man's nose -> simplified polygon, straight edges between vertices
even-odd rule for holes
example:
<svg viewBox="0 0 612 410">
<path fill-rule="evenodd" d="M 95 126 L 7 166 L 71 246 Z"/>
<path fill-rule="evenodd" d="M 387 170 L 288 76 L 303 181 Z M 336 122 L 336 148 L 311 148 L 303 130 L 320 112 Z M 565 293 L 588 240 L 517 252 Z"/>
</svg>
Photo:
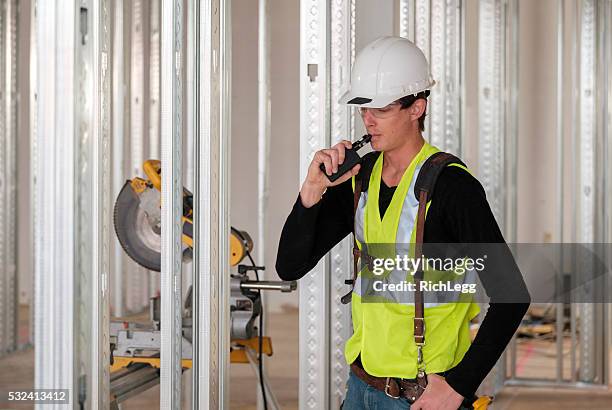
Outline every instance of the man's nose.
<svg viewBox="0 0 612 410">
<path fill-rule="evenodd" d="M 376 124 L 376 118 L 374 117 L 369 109 L 365 109 L 362 118 L 365 126 L 368 127 L 375 126 Z"/>
</svg>

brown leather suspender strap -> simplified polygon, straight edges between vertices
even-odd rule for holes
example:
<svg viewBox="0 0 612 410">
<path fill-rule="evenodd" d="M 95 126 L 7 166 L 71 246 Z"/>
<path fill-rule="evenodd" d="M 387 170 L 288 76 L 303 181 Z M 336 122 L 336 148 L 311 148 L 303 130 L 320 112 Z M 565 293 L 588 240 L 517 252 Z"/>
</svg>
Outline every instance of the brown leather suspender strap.
<svg viewBox="0 0 612 410">
<path fill-rule="evenodd" d="M 414 304 L 415 308 L 414 319 L 414 339 L 417 346 L 417 384 L 424 390 L 427 384 L 427 380 L 425 370 L 425 364 L 423 360 L 423 353 L 422 349 L 425 342 L 424 301 L 423 296 L 423 292 L 420 287 L 420 283 L 423 279 L 424 273 L 422 269 L 418 269 L 415 274 L 415 285 Z M 425 214 L 428 194 L 427 190 L 424 189 L 419 192 L 419 204 L 417 216 L 416 235 L 414 258 L 420 258 L 422 255 L 425 219 Z"/>
<path fill-rule="evenodd" d="M 442 152 L 438 152 L 429 157 L 422 166 L 416 181 L 414 192 L 419 203 L 416 224 L 416 237 L 414 258 L 423 258 L 423 253 L 424 231 L 427 202 L 433 195 L 437 179 L 440 174 L 445 167 L 452 163 L 456 163 L 465 166 L 459 159 L 451 154 Z M 423 358 L 423 347 L 425 343 L 424 300 L 423 292 L 421 289 L 420 284 L 424 277 L 423 269 L 419 269 L 415 274 L 415 287 L 414 304 L 415 308 L 414 323 L 414 338 L 417 349 L 417 383 L 424 390 L 427 384 L 427 379 L 425 369 L 425 364 Z M 422 264 L 417 265 L 422 267 Z"/>
<path fill-rule="evenodd" d="M 414 277 L 416 286 L 414 298 L 415 309 L 414 326 L 414 335 L 415 343 L 422 344 L 425 342 L 424 333 L 424 306 L 423 293 L 420 287 L 420 283 L 424 274 L 422 269 L 418 269 L 415 273 Z M 422 253 L 424 232 L 425 215 L 427 196 L 427 191 L 423 190 L 419 193 L 419 204 L 417 216 L 416 236 L 414 259 L 420 258 Z"/>
<path fill-rule="evenodd" d="M 351 288 L 348 293 L 341 297 L 341 303 L 346 304 L 350 303 L 352 299 L 352 293 L 357 279 L 358 271 L 358 261 L 361 253 L 358 247 L 355 234 L 356 214 L 359 201 L 361 195 L 362 187 L 362 178 L 355 178 L 354 197 L 354 219 L 353 242 L 353 272 L 352 279 L 345 281 L 346 284 L 350 284 Z"/>
</svg>

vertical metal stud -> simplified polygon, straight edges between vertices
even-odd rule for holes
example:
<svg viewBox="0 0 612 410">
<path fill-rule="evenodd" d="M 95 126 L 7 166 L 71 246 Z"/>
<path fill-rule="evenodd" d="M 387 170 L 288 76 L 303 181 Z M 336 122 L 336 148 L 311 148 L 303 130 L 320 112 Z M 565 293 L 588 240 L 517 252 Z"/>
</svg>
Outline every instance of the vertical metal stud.
<svg viewBox="0 0 612 410">
<path fill-rule="evenodd" d="M 110 87 L 111 83 L 110 38 L 110 0 L 93 1 L 92 8 L 92 16 L 93 86 L 93 101 L 92 164 L 92 236 L 93 250 L 92 254 L 91 335 L 91 366 L 92 388 L 91 403 L 95 403 L 94 407 L 107 409 L 109 397 L 110 337 L 109 331 L 110 311 L 109 295 L 111 212 L 111 177 L 110 173 L 111 163 L 110 129 L 111 119 L 110 113 L 111 103 Z"/>
<path fill-rule="evenodd" d="M 0 96 L 0 356 L 17 348 L 18 301 L 16 240 L 17 234 L 16 226 L 17 216 L 17 131 L 17 35 L 18 1 L 10 0 L 2 3 L 0 14 L 0 81 L 2 92 Z"/>
<path fill-rule="evenodd" d="M 162 200 L 161 213 L 162 233 L 161 288 L 161 361 L 160 407 L 166 409 L 179 409 L 181 401 L 182 345 L 181 271 L 182 257 L 182 175 L 181 169 L 182 161 L 182 69 L 183 56 L 182 43 L 182 22 L 183 2 L 179 0 L 163 0 L 162 5 L 161 42 L 161 104 L 162 108 L 161 125 L 162 135 L 161 139 L 162 151 Z"/>
<path fill-rule="evenodd" d="M 398 29 L 397 31 L 399 36 L 406 38 L 414 42 L 415 40 L 416 16 L 415 14 L 416 10 L 416 0 L 397 0 L 398 2 L 397 8 L 398 12 Z"/>
<path fill-rule="evenodd" d="M 463 24 L 462 14 L 464 6 L 462 0 L 398 0 L 397 6 L 398 24 L 398 34 L 415 42 L 424 52 L 431 66 L 433 76 L 437 83 L 433 89 L 429 101 L 425 128 L 428 141 L 443 150 L 457 154 L 461 154 L 462 110 L 461 100 L 462 92 L 462 83 L 461 79 L 463 61 L 462 56 L 464 52 L 462 40 Z"/>
<path fill-rule="evenodd" d="M 161 136 L 160 127 L 161 108 L 160 103 L 160 88 L 161 84 L 160 65 L 160 51 L 161 15 L 160 10 L 161 4 L 161 0 L 155 0 L 151 2 L 150 10 L 151 14 L 150 19 L 150 34 L 149 79 L 150 84 L 149 93 L 150 108 L 148 141 L 149 143 L 149 157 L 153 159 L 160 159 L 160 140 Z M 150 295 L 154 295 L 159 290 L 160 284 L 160 274 L 157 272 L 149 272 L 150 278 Z"/>
<path fill-rule="evenodd" d="M 605 51 L 603 64 L 605 68 L 605 72 L 603 90 L 607 90 L 604 96 L 605 103 L 603 108 L 604 124 L 603 135 L 605 142 L 604 156 L 603 164 L 609 164 L 612 159 L 612 45 L 612 1 L 606 1 L 604 4 L 604 25 L 605 39 L 602 46 Z M 610 210 L 612 203 L 612 168 L 608 166 L 604 172 L 605 183 L 604 190 L 605 199 L 603 208 L 605 213 L 604 216 L 605 232 L 603 242 L 608 243 L 612 242 L 612 216 Z M 608 365 L 610 362 L 610 351 L 606 347 L 611 345 L 612 341 L 612 331 L 609 324 L 612 319 L 612 304 L 608 304 L 605 311 L 604 320 L 606 332 L 604 334 L 604 374 L 602 382 L 605 386 L 610 384 L 612 368 Z M 612 294 L 612 272 L 608 276 L 608 288 L 605 292 Z"/>
<path fill-rule="evenodd" d="M 76 135 L 75 148 L 76 178 L 75 235 L 76 248 L 75 257 L 75 316 L 76 320 L 75 329 L 76 336 L 75 345 L 76 377 L 86 386 L 92 382 L 90 369 L 92 368 L 92 309 L 92 258 L 94 250 L 92 244 L 92 221 L 94 217 L 92 207 L 93 179 L 92 160 L 92 149 L 94 128 L 93 115 L 94 94 L 92 88 L 94 73 L 92 30 L 92 4 L 86 0 L 78 1 L 77 16 L 76 64 L 75 69 L 76 80 L 75 97 L 75 123 Z"/>
<path fill-rule="evenodd" d="M 39 215 L 40 195 L 34 182 L 35 171 L 40 167 L 38 156 L 39 149 L 37 141 L 38 105 L 38 94 L 37 85 L 38 63 L 37 53 L 38 49 L 38 41 L 36 15 L 36 1 L 32 1 L 28 17 L 30 25 L 29 39 L 30 43 L 29 57 L 30 65 L 28 72 L 29 80 L 29 125 L 30 133 L 29 137 L 30 149 L 30 162 L 29 166 L 30 186 L 30 200 L 29 215 L 31 244 L 32 248 L 31 255 L 33 259 L 31 278 L 31 293 L 29 315 L 29 343 L 33 345 L 35 340 L 36 318 L 36 269 L 37 245 L 34 234 L 38 231 Z"/>
<path fill-rule="evenodd" d="M 508 66 L 511 60 L 508 56 L 509 46 L 508 41 L 516 37 L 509 34 L 513 29 L 508 23 L 506 9 L 508 4 L 508 0 L 482 0 L 479 5 L 479 157 L 479 174 L 492 210 L 503 233 L 508 236 L 510 229 L 507 218 L 509 204 L 513 203 L 509 198 L 506 190 L 508 173 L 506 169 L 507 163 L 513 164 L 515 152 L 516 126 L 508 113 L 513 113 L 516 107 L 507 104 L 506 97 L 508 92 L 513 93 L 516 85 L 511 83 L 517 80 L 513 70 L 509 70 Z M 506 371 L 506 356 L 504 353 L 491 376 L 493 383 L 492 390 L 486 393 L 495 393 L 500 390 L 504 383 Z M 513 72 L 512 81 L 508 81 L 507 73 Z M 508 142 L 512 147 L 510 151 L 514 154 L 508 155 Z M 516 21 L 518 14 L 511 17 Z"/>
<path fill-rule="evenodd" d="M 193 377 L 193 396 L 192 405 L 194 409 L 229 407 L 229 237 L 229 171 L 230 101 L 231 21 L 230 3 L 224 0 L 208 0 L 196 3 L 196 65 L 197 101 L 194 162 L 195 169 L 194 228 L 195 243 L 194 260 Z"/>
<path fill-rule="evenodd" d="M 301 28 L 300 45 L 300 176 L 302 181 L 306 176 L 308 167 L 316 150 L 328 145 L 329 115 L 327 109 L 329 83 L 327 70 L 328 64 L 328 21 L 329 7 L 328 2 L 321 0 L 308 0 L 300 2 L 300 24 Z M 299 401 L 301 409 L 329 408 L 329 389 L 330 383 L 328 370 L 329 362 L 329 344 L 326 320 L 329 316 L 329 270 L 329 260 L 326 256 L 300 283 L 299 296 L 300 310 L 299 314 L 300 330 L 299 360 L 300 372 Z"/>
<path fill-rule="evenodd" d="M 265 261 L 266 216 L 267 202 L 269 194 L 269 179 L 268 166 L 270 154 L 271 116 L 270 106 L 271 102 L 270 77 L 270 29 L 269 22 L 270 8 L 268 0 L 259 0 L 258 21 L 258 230 L 257 253 L 258 261 Z"/>
<path fill-rule="evenodd" d="M 35 346 L 35 388 L 67 388 L 77 392 L 74 374 L 74 288 L 75 278 L 73 229 L 75 225 L 74 210 L 75 201 L 74 182 L 75 134 L 74 79 L 76 28 L 75 3 L 65 0 L 56 2 L 41 1 L 36 4 L 38 96 L 36 138 L 35 177 L 34 183 L 35 195 L 35 279 L 36 317 Z"/>
<path fill-rule="evenodd" d="M 145 77 L 144 54 L 144 14 L 143 0 L 132 0 L 129 4 L 131 17 L 129 21 L 130 59 L 129 121 L 130 145 L 130 177 L 143 176 L 143 165 L 145 157 L 144 110 L 144 93 Z M 135 263 L 130 262 L 130 271 L 127 279 L 128 287 L 127 305 L 132 312 L 137 312 L 148 306 L 149 286 L 142 285 L 148 283 L 152 280 L 146 269 Z"/>
<path fill-rule="evenodd" d="M 356 137 L 352 133 L 355 111 L 344 105 L 340 105 L 338 101 L 343 92 L 347 89 L 350 81 L 350 68 L 354 60 L 355 48 L 355 0 L 335 0 L 331 3 L 330 22 L 330 97 L 331 115 L 330 119 L 331 127 L 331 146 L 341 140 Z M 330 306 L 329 317 L 321 319 L 328 322 L 329 342 L 329 359 L 330 373 L 329 408 L 337 409 L 344 398 L 348 369 L 344 355 L 344 346 L 346 341 L 352 333 L 350 305 L 343 305 L 340 300 L 347 290 L 344 280 L 350 278 L 352 269 L 352 238 L 346 238 L 334 247 L 330 253 L 330 288 L 328 305 Z"/>
<path fill-rule="evenodd" d="M 160 71 L 160 12 L 161 0 L 150 0 L 149 41 L 149 101 L 148 139 L 149 149 L 148 153 L 149 159 L 160 159 L 160 118 L 161 114 L 160 99 L 160 86 L 161 82 Z M 160 273 L 151 271 L 149 274 L 149 295 L 152 296 L 156 294 L 160 286 Z"/>
<path fill-rule="evenodd" d="M 557 144 L 557 221 L 556 225 L 557 235 L 557 243 L 561 244 L 564 240 L 564 177 L 563 173 L 564 169 L 564 147 L 563 109 L 565 97 L 564 92 L 564 42 L 565 20 L 565 0 L 558 0 L 557 5 L 557 76 L 556 80 L 557 92 L 556 134 Z M 557 304 L 556 311 L 556 325 L 557 329 L 556 336 L 556 345 L 557 353 L 563 350 L 563 334 L 564 318 L 563 309 L 561 304 Z M 562 363 L 557 368 L 557 372 L 556 376 L 557 382 L 561 382 L 563 378 L 563 368 Z M 513 357 L 512 364 L 512 371 L 511 376 L 516 378 L 516 357 Z M 561 254 L 559 260 L 561 266 L 563 266 L 563 257 Z"/>
<path fill-rule="evenodd" d="M 503 24 L 503 5 L 501 0 L 482 0 L 480 4 L 479 51 L 479 80 L 480 84 L 479 103 L 480 110 L 479 121 L 479 173 L 493 212 L 504 233 L 505 231 L 505 195 L 504 188 L 505 184 L 504 165 L 504 121 L 503 90 L 505 73 L 504 68 L 504 56 L 505 48 Z"/>
<path fill-rule="evenodd" d="M 432 0 L 416 0 L 415 11 L 415 35 L 414 37 L 415 43 L 424 53 L 430 65 L 432 64 L 431 55 L 431 6 Z M 432 116 L 430 115 L 426 117 L 425 126 L 427 130 L 432 130 L 431 126 Z"/>
<path fill-rule="evenodd" d="M 519 63 L 519 0 L 507 0 L 505 22 L 505 68 L 505 122 L 504 126 L 506 135 L 506 154 L 504 159 L 507 191 L 506 204 L 507 209 L 505 222 L 506 228 L 504 234 L 505 240 L 509 243 L 517 243 L 518 215 L 518 203 L 517 199 L 518 189 L 518 123 L 518 97 Z M 511 377 L 516 377 L 517 344 L 516 337 L 513 337 L 509 345 L 509 352 L 511 364 L 510 369 Z M 502 373 L 499 377 L 505 379 L 506 375 Z M 502 360 L 506 363 L 505 356 Z"/>
<path fill-rule="evenodd" d="M 195 59 L 197 58 L 196 53 L 196 0 L 187 0 L 183 17 L 186 32 L 185 39 L 185 57 L 186 65 L 184 69 L 185 87 L 185 102 L 183 108 L 185 115 L 185 121 L 183 121 L 183 129 L 185 133 L 183 152 L 184 156 L 183 168 L 184 176 L 183 185 L 193 193 L 195 171 L 194 166 L 194 151 L 197 109 L 195 83 L 196 68 Z M 188 409 L 193 407 L 193 377 L 191 369 L 182 373 L 182 408 Z M 196 272 L 192 263 L 185 263 L 182 268 L 182 283 L 184 294 L 193 284 L 193 278 Z M 151 27 L 151 55 L 155 46 L 153 42 L 153 27 Z M 150 100 L 152 105 L 154 97 L 150 94 Z M 151 8 L 155 6 L 153 1 Z M 150 61 L 154 60 L 150 56 Z"/>
<path fill-rule="evenodd" d="M 570 323 L 571 343 L 570 360 L 571 364 L 570 373 L 571 382 L 576 382 L 578 378 L 577 366 L 578 367 L 577 349 L 578 344 L 577 333 L 578 316 L 579 304 L 572 304 L 570 308 Z M 577 172 L 571 172 L 571 186 L 573 191 L 571 207 L 572 211 L 571 224 L 571 243 L 578 243 L 578 196 L 576 192 L 578 181 Z M 571 61 L 578 61 L 580 29 L 579 21 L 580 17 L 579 9 L 580 5 L 578 0 L 572 0 L 573 27 L 571 39 Z M 570 149 L 572 153 L 572 165 L 573 169 L 578 169 L 578 159 L 576 154 L 577 150 L 579 134 L 578 117 L 578 110 L 572 109 L 570 114 L 571 118 L 570 144 Z M 575 102 L 579 101 L 578 98 L 579 70 L 575 65 L 571 65 L 571 74 L 570 101 Z"/>
<path fill-rule="evenodd" d="M 577 194 L 579 214 L 578 226 L 579 230 L 578 242 L 589 244 L 595 240 L 595 188 L 594 177 L 596 125 L 595 108 L 595 0 L 580 0 L 580 27 L 579 48 L 580 52 L 579 101 L 578 105 L 579 113 L 579 145 L 578 149 L 579 175 Z M 580 380 L 584 382 L 593 382 L 595 377 L 595 320 L 593 304 L 584 304 L 578 306 L 580 318 Z"/>
<path fill-rule="evenodd" d="M 269 192 L 269 176 L 271 125 L 271 98 L 270 65 L 270 7 L 269 0 L 258 0 L 258 88 L 258 182 L 257 186 L 258 196 L 257 219 L 257 260 L 261 263 L 265 262 L 266 249 L 267 215 Z M 258 410 L 263 408 L 263 401 L 260 387 L 257 391 Z M 268 309 L 266 302 L 267 296 L 262 294 L 263 313 L 267 318 Z M 267 333 L 268 325 L 267 320 L 260 332 Z M 268 368 L 264 367 L 264 377 Z M 263 354 L 260 360 L 265 360 Z"/>
<path fill-rule="evenodd" d="M 113 71 L 112 76 L 113 85 L 112 90 L 112 167 L 113 189 L 112 199 L 116 198 L 120 191 L 125 180 L 124 169 L 124 123 L 125 119 L 124 112 L 125 103 L 124 48 L 124 7 L 122 1 L 113 0 L 113 22 L 112 29 L 113 33 L 112 62 Z M 116 236 L 112 234 L 113 261 L 112 280 L 113 314 L 118 317 L 124 316 L 124 252 Z"/>
<path fill-rule="evenodd" d="M 160 159 L 160 153 L 159 147 L 160 139 L 160 46 L 160 4 L 161 0 L 152 0 L 150 6 L 150 45 L 149 68 L 149 97 L 150 103 L 149 126 L 149 157 L 153 159 Z"/>
<path fill-rule="evenodd" d="M 231 100 L 231 74 L 232 70 L 231 61 L 232 50 L 231 1 L 221 0 L 218 5 L 219 21 L 219 36 L 217 53 L 219 54 L 219 74 L 218 78 L 219 90 L 218 102 L 220 109 L 218 114 L 220 123 L 219 128 L 220 141 L 219 146 L 219 166 L 220 172 L 219 187 L 219 207 L 220 211 L 219 228 L 224 234 L 218 236 L 219 260 L 219 303 L 218 324 L 219 330 L 218 340 L 219 350 L 218 354 L 219 372 L 219 403 L 222 409 L 229 407 L 230 386 L 229 361 L 230 327 L 230 268 L 229 264 L 230 256 L 229 238 L 230 230 L 230 182 Z"/>
</svg>

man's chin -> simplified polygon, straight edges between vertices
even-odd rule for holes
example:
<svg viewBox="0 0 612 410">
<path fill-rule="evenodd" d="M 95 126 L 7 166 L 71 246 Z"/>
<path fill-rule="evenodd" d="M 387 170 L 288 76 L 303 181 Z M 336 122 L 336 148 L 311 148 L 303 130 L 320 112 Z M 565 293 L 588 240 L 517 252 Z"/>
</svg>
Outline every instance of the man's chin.
<svg viewBox="0 0 612 410">
<path fill-rule="evenodd" d="M 382 144 L 379 142 L 371 142 L 371 146 L 374 151 L 382 151 L 383 149 L 383 144 Z"/>
<path fill-rule="evenodd" d="M 370 142 L 370 144 L 373 150 L 377 151 L 381 151 L 382 146 L 381 141 L 381 137 L 379 136 L 372 136 L 372 138 Z"/>
</svg>

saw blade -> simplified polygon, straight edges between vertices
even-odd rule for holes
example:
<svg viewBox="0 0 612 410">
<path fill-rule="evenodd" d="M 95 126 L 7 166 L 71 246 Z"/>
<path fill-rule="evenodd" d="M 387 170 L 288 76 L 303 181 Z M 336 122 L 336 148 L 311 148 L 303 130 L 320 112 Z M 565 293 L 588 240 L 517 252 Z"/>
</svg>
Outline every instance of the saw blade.
<svg viewBox="0 0 612 410">
<path fill-rule="evenodd" d="M 130 258 L 140 265 L 150 270 L 159 272 L 161 268 L 161 239 L 159 227 L 151 225 L 146 213 L 141 206 L 139 195 L 135 192 L 129 180 L 124 185 L 119 194 L 115 203 L 114 212 L 114 226 L 116 234 L 121 245 Z"/>
</svg>

